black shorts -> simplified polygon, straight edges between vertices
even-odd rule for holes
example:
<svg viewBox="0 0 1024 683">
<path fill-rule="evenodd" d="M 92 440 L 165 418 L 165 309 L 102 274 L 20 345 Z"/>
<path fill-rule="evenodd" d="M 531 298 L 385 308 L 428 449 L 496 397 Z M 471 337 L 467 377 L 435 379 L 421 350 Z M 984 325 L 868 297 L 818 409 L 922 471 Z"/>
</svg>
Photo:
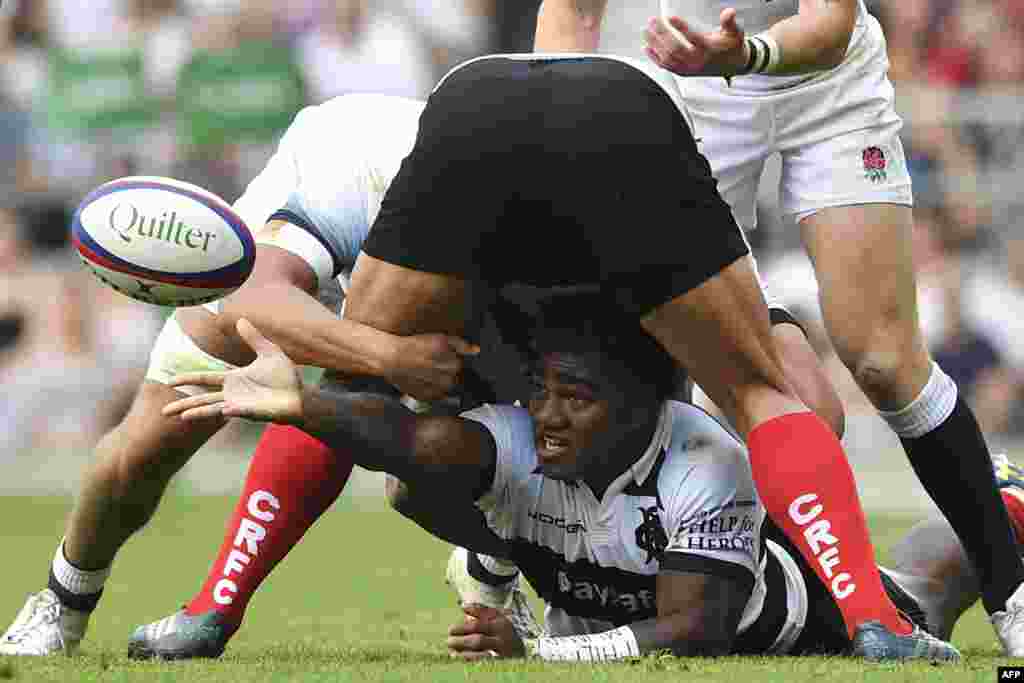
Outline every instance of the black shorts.
<svg viewBox="0 0 1024 683">
<path fill-rule="evenodd" d="M 483 281 L 495 287 L 514 282 L 540 286 L 594 284 L 610 288 L 622 306 L 641 315 L 698 286 L 750 251 L 726 203 L 720 197 L 708 163 L 698 150 L 683 113 L 662 87 L 639 68 L 605 57 L 523 59 L 500 55 L 471 62 L 450 74 L 428 100 L 421 118 L 417 140 L 385 196 L 381 211 L 362 249 L 371 256 L 407 268 Z"/>
</svg>

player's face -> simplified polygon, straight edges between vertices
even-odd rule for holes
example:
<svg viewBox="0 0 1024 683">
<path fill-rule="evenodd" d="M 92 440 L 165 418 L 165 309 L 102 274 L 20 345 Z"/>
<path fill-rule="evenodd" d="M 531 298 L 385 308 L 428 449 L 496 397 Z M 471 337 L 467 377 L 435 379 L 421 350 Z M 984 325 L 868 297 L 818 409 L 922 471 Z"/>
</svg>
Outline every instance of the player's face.
<svg viewBox="0 0 1024 683">
<path fill-rule="evenodd" d="M 638 398 L 637 381 L 625 368 L 597 352 L 554 352 L 544 354 L 532 377 L 533 388 L 528 408 L 534 422 L 535 444 L 540 469 L 545 475 L 555 479 L 570 480 L 583 478 L 588 466 L 607 463 L 611 454 L 640 426 L 648 423 L 651 401 L 646 391 Z"/>
</svg>

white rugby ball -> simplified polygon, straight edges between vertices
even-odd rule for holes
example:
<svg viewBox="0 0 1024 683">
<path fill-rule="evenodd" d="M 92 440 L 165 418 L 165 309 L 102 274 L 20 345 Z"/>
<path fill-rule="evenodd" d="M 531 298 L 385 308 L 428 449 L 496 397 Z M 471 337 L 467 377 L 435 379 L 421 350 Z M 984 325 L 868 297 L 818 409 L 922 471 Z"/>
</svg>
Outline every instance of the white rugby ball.
<svg viewBox="0 0 1024 683">
<path fill-rule="evenodd" d="M 217 196 L 195 185 L 163 177 L 135 176 L 108 182 L 90 193 L 77 208 L 72 225 L 72 239 L 81 259 L 100 280 L 120 292 L 143 302 L 168 306 L 192 306 L 219 299 L 240 287 L 252 271 L 255 260 L 255 247 L 251 231 L 229 205 Z"/>
</svg>

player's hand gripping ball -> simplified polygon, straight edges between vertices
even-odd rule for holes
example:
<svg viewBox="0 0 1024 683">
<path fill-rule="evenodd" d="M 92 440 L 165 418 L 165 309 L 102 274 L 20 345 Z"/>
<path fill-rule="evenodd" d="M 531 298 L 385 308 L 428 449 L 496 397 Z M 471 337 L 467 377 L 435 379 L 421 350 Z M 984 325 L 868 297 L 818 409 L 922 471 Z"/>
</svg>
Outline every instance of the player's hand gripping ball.
<svg viewBox="0 0 1024 683">
<path fill-rule="evenodd" d="M 119 179 L 102 185 L 87 196 L 75 212 L 72 228 L 72 239 L 81 259 L 99 279 L 121 293 L 144 302 L 168 306 L 194 306 L 224 297 L 242 285 L 254 268 L 255 244 L 250 230 L 228 204 L 215 195 L 197 186 L 167 178 L 138 176 Z"/>
</svg>

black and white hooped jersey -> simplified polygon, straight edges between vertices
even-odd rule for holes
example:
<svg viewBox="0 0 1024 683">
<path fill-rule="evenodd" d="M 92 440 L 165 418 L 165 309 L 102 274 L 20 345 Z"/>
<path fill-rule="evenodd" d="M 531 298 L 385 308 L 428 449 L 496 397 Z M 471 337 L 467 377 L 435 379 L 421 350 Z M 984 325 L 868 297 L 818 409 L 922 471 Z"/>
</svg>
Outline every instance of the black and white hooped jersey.
<svg viewBox="0 0 1024 683">
<path fill-rule="evenodd" d="M 234 207 L 254 232 L 256 243 L 276 246 L 291 252 L 306 261 L 316 275 L 324 303 L 333 306 L 337 304 L 339 275 L 344 286 L 382 202 L 386 191 L 415 140 L 424 101 L 384 95 L 344 95 L 300 111 L 262 172 L 252 181 Z M 281 219 L 287 225 L 271 228 L 265 224 L 272 219 Z"/>
<path fill-rule="evenodd" d="M 737 646 L 744 651 L 776 652 L 790 642 L 794 632 L 784 588 L 776 597 L 774 610 L 766 609 L 766 548 L 760 536 L 766 513 L 756 493 L 744 447 L 719 423 L 695 406 L 667 401 L 648 450 L 597 499 L 585 483 L 556 481 L 537 472 L 534 429 L 529 413 L 519 407 L 486 405 L 462 415 L 486 426 L 498 445 L 494 486 L 478 502 L 492 530 L 508 542 L 516 564 L 547 604 L 546 623 L 553 636 L 595 633 L 656 616 L 656 576 L 662 570 L 703 573 L 733 578 L 752 587 L 752 594 L 741 620 Z M 773 562 L 770 568 L 778 574 L 779 563 Z"/>
</svg>

